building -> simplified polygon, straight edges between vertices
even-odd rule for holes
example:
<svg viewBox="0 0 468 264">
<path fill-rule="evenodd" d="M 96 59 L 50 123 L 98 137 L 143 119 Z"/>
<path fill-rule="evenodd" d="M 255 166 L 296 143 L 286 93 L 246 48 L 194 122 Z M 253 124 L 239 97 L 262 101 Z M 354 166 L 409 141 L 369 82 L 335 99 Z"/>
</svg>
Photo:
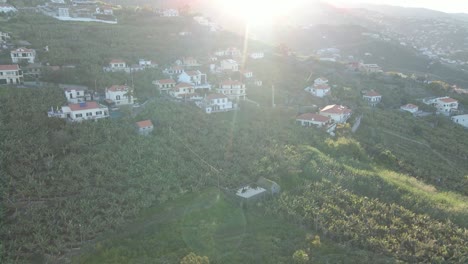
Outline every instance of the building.
<svg viewBox="0 0 468 264">
<path fill-rule="evenodd" d="M 382 99 L 382 96 L 378 93 L 373 90 L 367 92 L 363 95 L 363 99 L 367 101 L 370 104 L 368 105 L 374 106 L 379 103 Z"/>
<path fill-rule="evenodd" d="M 219 87 L 216 92 L 226 95 L 229 99 L 235 99 L 237 100 L 241 98 L 245 100 L 246 96 L 246 89 L 245 84 L 242 83 L 242 82 L 230 80 L 226 80 L 226 81 L 220 83 Z"/>
<path fill-rule="evenodd" d="M 11 58 L 13 63 L 20 63 L 25 61 L 28 63 L 34 63 L 35 61 L 36 55 L 36 51 L 33 49 L 21 48 L 17 48 L 19 49 L 13 50 L 10 52 Z"/>
<path fill-rule="evenodd" d="M 448 97 L 442 97 L 436 99 L 435 107 L 437 108 L 437 112 L 442 113 L 447 115 L 457 110 L 458 108 L 458 101 L 452 98 Z"/>
<path fill-rule="evenodd" d="M 10 37 L 9 33 L 4 32 L 0 32 L 0 44 L 2 44 L 8 41 L 9 39 L 10 41 Z"/>
<path fill-rule="evenodd" d="M 211 85 L 209 84 L 207 79 L 207 75 L 197 70 L 194 71 L 183 71 L 178 77 L 178 82 L 182 82 L 189 83 L 193 85 L 194 89 L 211 89 Z"/>
<path fill-rule="evenodd" d="M 113 16 L 113 11 L 112 7 L 106 6 L 102 6 L 104 7 L 97 7 L 96 10 L 96 14 L 107 15 L 111 16 L 112 14 Z"/>
<path fill-rule="evenodd" d="M 42 69 L 44 68 L 41 63 L 31 63 L 33 64 L 29 64 L 23 67 L 22 68 L 25 79 L 29 79 L 30 80 L 32 79 L 36 79 L 40 77 L 42 73 Z"/>
<path fill-rule="evenodd" d="M 154 129 L 154 128 L 153 124 L 151 120 L 145 120 L 137 122 L 136 121 L 136 126 L 139 134 L 141 135 L 145 135 L 146 136 L 150 134 Z"/>
<path fill-rule="evenodd" d="M 320 77 L 314 80 L 314 85 L 328 85 L 329 80 L 326 78 L 324 77 Z"/>
<path fill-rule="evenodd" d="M 168 68 L 167 68 L 164 70 L 163 71 L 164 74 L 172 76 L 174 75 L 178 75 L 182 73 L 184 70 L 185 69 L 181 66 L 172 66 Z"/>
<path fill-rule="evenodd" d="M 68 8 L 58 8 L 58 17 L 70 17 L 69 10 Z"/>
<path fill-rule="evenodd" d="M 188 83 L 179 83 L 169 91 L 169 95 L 175 98 L 179 99 L 188 100 L 197 99 L 197 98 L 201 99 L 201 97 L 196 94 L 195 95 L 195 90 L 192 84 Z"/>
<path fill-rule="evenodd" d="M 152 60 L 139 59 L 138 65 L 141 67 L 146 68 L 154 68 L 158 67 L 158 64 L 151 61 Z"/>
<path fill-rule="evenodd" d="M 200 65 L 197 60 L 198 59 L 196 59 L 192 57 L 184 57 L 181 62 L 182 66 L 191 67 L 193 67 L 200 66 Z"/>
<path fill-rule="evenodd" d="M 465 127 L 466 128 L 468 128 L 468 114 L 464 114 L 466 115 L 459 115 L 453 116 L 451 117 L 452 121 L 456 123 Z"/>
<path fill-rule="evenodd" d="M 314 84 L 313 86 L 307 87 L 306 86 L 305 90 L 315 96 L 322 98 L 330 94 L 331 89 L 329 85 L 327 84 L 319 84 L 321 85 Z"/>
<path fill-rule="evenodd" d="M 4 13 L 17 12 L 17 9 L 13 6 L 8 4 L 2 3 L 0 3 L 0 13 Z"/>
<path fill-rule="evenodd" d="M 339 123 L 345 123 L 351 115 L 352 114 L 352 110 L 345 106 L 339 105 L 328 105 L 320 110 L 320 115 L 330 117 L 334 122 Z"/>
<path fill-rule="evenodd" d="M 273 195 L 279 194 L 281 190 L 280 185 L 273 181 L 265 178 L 261 176 L 257 182 L 257 184 L 258 186 L 263 188 L 269 193 Z"/>
<path fill-rule="evenodd" d="M 256 187 L 246 186 L 241 188 L 236 191 L 236 196 L 241 198 L 244 201 L 248 201 L 260 199 L 262 197 L 267 194 L 267 190 L 261 187 Z"/>
<path fill-rule="evenodd" d="M 248 79 L 253 78 L 253 72 L 249 70 L 242 70 L 240 71 L 243 77 Z"/>
<path fill-rule="evenodd" d="M 116 71 L 126 71 L 127 67 L 126 62 L 122 60 L 118 59 L 114 59 L 112 60 L 111 60 L 108 67 L 109 71 L 115 72 Z"/>
<path fill-rule="evenodd" d="M 88 102 L 83 102 L 76 104 L 69 104 L 66 106 L 62 106 L 61 110 L 53 110 L 53 107 L 48 113 L 48 117 L 54 117 L 63 118 L 73 122 L 80 122 L 84 120 L 95 120 L 103 118 L 107 118 L 109 115 L 109 111 L 107 107 L 101 105 L 94 101 Z"/>
<path fill-rule="evenodd" d="M 86 88 L 77 86 L 78 87 L 74 87 L 66 88 L 64 90 L 65 96 L 68 102 L 71 103 L 77 104 L 78 103 L 84 102 L 88 100 L 91 100 L 91 97 L 89 93 L 87 93 Z"/>
<path fill-rule="evenodd" d="M 0 85 L 13 84 L 22 84 L 23 82 L 23 73 L 21 69 L 20 69 L 18 65 L 0 65 Z"/>
<path fill-rule="evenodd" d="M 404 111 L 407 111 L 413 114 L 417 112 L 419 111 L 417 110 L 419 110 L 417 105 L 411 104 L 407 104 L 400 107 L 400 109 Z"/>
<path fill-rule="evenodd" d="M 161 11 L 160 10 L 160 15 L 164 17 L 178 17 L 179 15 L 179 11 L 176 9 L 165 9 Z"/>
<path fill-rule="evenodd" d="M 228 60 L 222 60 L 220 64 L 221 66 L 221 70 L 224 71 L 230 71 L 235 72 L 239 71 L 239 65 L 235 60 L 231 59 L 226 59 Z"/>
<path fill-rule="evenodd" d="M 172 88 L 176 86 L 177 82 L 172 79 L 163 79 L 159 80 L 153 81 L 153 84 L 157 86 L 161 94 L 162 93 L 169 93 L 169 92 Z"/>
<path fill-rule="evenodd" d="M 125 105 L 132 104 L 134 103 L 134 99 L 132 94 L 132 90 L 129 86 L 125 85 L 114 85 L 106 89 L 105 93 L 105 97 L 107 102 L 112 103 L 116 105 Z"/>
<path fill-rule="evenodd" d="M 202 109 L 207 113 L 223 112 L 235 110 L 236 108 L 235 104 L 231 103 L 233 102 L 228 99 L 228 97 L 222 94 L 216 93 L 218 94 L 211 94 L 207 96 L 203 99 L 197 102 L 196 101 L 196 105 Z"/>
<path fill-rule="evenodd" d="M 296 118 L 296 122 L 302 126 L 310 127 L 313 126 L 318 127 L 322 127 L 330 123 L 331 122 L 331 118 L 326 116 L 321 115 L 312 113 L 305 113 L 300 115 Z"/>
<path fill-rule="evenodd" d="M 250 54 L 250 58 L 255 59 L 260 59 L 264 58 L 264 53 L 262 52 L 254 52 Z"/>
<path fill-rule="evenodd" d="M 368 73 L 379 73 L 383 72 L 381 68 L 381 67 L 376 64 L 359 64 L 359 69 L 361 72 Z"/>
</svg>

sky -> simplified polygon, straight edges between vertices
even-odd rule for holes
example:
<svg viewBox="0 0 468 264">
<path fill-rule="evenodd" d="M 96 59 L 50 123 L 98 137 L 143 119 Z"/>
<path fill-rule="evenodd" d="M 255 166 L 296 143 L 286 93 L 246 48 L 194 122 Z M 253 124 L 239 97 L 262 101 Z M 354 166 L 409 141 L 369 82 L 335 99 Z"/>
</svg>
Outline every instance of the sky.
<svg viewBox="0 0 468 264">
<path fill-rule="evenodd" d="M 367 0 L 325 0 L 333 3 L 342 3 L 346 4 L 361 3 L 366 3 L 377 4 L 390 5 L 408 7 L 420 7 L 425 8 L 451 13 L 468 13 L 468 0 L 406 0 L 373 0 L 375 1 Z"/>
</svg>

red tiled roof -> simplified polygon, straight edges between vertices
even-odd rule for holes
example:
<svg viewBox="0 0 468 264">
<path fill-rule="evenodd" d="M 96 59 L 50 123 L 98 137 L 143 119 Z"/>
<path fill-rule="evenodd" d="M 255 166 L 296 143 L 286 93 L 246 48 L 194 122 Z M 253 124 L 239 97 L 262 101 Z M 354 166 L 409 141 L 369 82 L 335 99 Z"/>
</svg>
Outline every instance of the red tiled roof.
<svg viewBox="0 0 468 264">
<path fill-rule="evenodd" d="M 326 90 L 330 89 L 330 86 L 325 84 L 321 84 L 323 85 L 314 85 L 314 88 L 320 90 Z"/>
<path fill-rule="evenodd" d="M 419 107 L 413 104 L 407 104 L 401 107 L 403 108 L 414 109 Z"/>
<path fill-rule="evenodd" d="M 190 76 L 194 76 L 200 74 L 200 72 L 198 71 L 186 71 L 186 74 Z"/>
<path fill-rule="evenodd" d="M 22 48 L 18 48 L 16 49 L 11 51 L 12 53 L 19 52 L 34 52 L 34 50 L 32 49 Z"/>
<path fill-rule="evenodd" d="M 376 97 L 381 96 L 381 95 L 373 90 L 366 92 L 365 96 L 370 97 Z"/>
<path fill-rule="evenodd" d="M 441 101 L 445 103 L 453 103 L 458 102 L 458 101 L 452 98 L 447 97 L 447 98 L 438 99 Z"/>
<path fill-rule="evenodd" d="M 305 113 L 300 115 L 295 119 L 302 120 L 307 120 L 320 122 L 324 123 L 330 121 L 330 118 L 328 117 L 317 114 L 311 113 Z"/>
<path fill-rule="evenodd" d="M 114 91 L 112 92 L 121 91 L 125 91 L 129 90 L 129 87 L 125 85 L 113 85 L 107 89 L 110 91 Z"/>
<path fill-rule="evenodd" d="M 113 59 L 109 62 L 112 64 L 117 63 L 124 63 L 126 62 L 120 59 Z"/>
<path fill-rule="evenodd" d="M 72 111 L 86 110 L 93 109 L 98 109 L 101 107 L 97 102 L 93 101 L 89 101 L 89 102 L 74 104 L 70 104 L 68 105 Z"/>
<path fill-rule="evenodd" d="M 13 70 L 19 70 L 19 66 L 15 64 L 16 65 L 0 65 L 0 71 Z"/>
<path fill-rule="evenodd" d="M 243 85 L 243 83 L 239 81 L 235 80 L 226 80 L 220 83 L 222 85 Z"/>
<path fill-rule="evenodd" d="M 217 99 L 228 98 L 224 95 L 219 93 L 214 93 L 216 94 L 211 94 L 206 97 L 206 99 L 210 100 Z"/>
<path fill-rule="evenodd" d="M 162 80 L 158 80 L 156 81 L 160 84 L 172 84 L 175 83 L 173 84 L 177 83 L 172 79 L 160 79 Z"/>
<path fill-rule="evenodd" d="M 347 114 L 352 112 L 348 107 L 340 105 L 328 105 L 320 110 L 321 113 L 339 114 Z"/>
<path fill-rule="evenodd" d="M 176 89 L 183 88 L 189 88 L 193 87 L 192 84 L 182 82 L 182 83 L 177 84 L 174 88 Z"/>
<path fill-rule="evenodd" d="M 139 128 L 150 127 L 154 125 L 152 123 L 151 120 L 144 120 L 142 121 L 136 122 L 136 123 Z"/>
</svg>

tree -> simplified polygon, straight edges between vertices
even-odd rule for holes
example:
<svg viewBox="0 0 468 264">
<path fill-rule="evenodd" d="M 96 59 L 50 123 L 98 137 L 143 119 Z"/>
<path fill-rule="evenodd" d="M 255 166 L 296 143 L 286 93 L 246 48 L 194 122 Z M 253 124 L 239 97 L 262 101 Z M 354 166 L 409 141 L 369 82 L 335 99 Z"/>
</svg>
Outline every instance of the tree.
<svg viewBox="0 0 468 264">
<path fill-rule="evenodd" d="M 294 263 L 301 264 L 308 263 L 309 259 L 309 257 L 307 253 L 303 250 L 296 250 L 293 255 L 293 259 Z"/>
<path fill-rule="evenodd" d="M 187 255 L 181 260 L 180 264 L 208 264 L 210 263 L 208 257 L 206 256 L 199 256 L 192 252 Z"/>
</svg>

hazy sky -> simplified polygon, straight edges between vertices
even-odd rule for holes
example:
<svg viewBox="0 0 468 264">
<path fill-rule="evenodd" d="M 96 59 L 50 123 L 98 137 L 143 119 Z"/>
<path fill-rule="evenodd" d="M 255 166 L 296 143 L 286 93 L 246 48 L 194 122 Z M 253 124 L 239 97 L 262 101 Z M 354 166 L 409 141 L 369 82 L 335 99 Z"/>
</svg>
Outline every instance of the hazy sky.
<svg viewBox="0 0 468 264">
<path fill-rule="evenodd" d="M 437 10 L 445 12 L 456 13 L 468 13 L 468 0 L 373 0 L 375 1 L 369 0 L 325 0 L 334 3 L 363 3 L 382 4 L 399 6 L 412 7 L 420 7 Z"/>
</svg>

